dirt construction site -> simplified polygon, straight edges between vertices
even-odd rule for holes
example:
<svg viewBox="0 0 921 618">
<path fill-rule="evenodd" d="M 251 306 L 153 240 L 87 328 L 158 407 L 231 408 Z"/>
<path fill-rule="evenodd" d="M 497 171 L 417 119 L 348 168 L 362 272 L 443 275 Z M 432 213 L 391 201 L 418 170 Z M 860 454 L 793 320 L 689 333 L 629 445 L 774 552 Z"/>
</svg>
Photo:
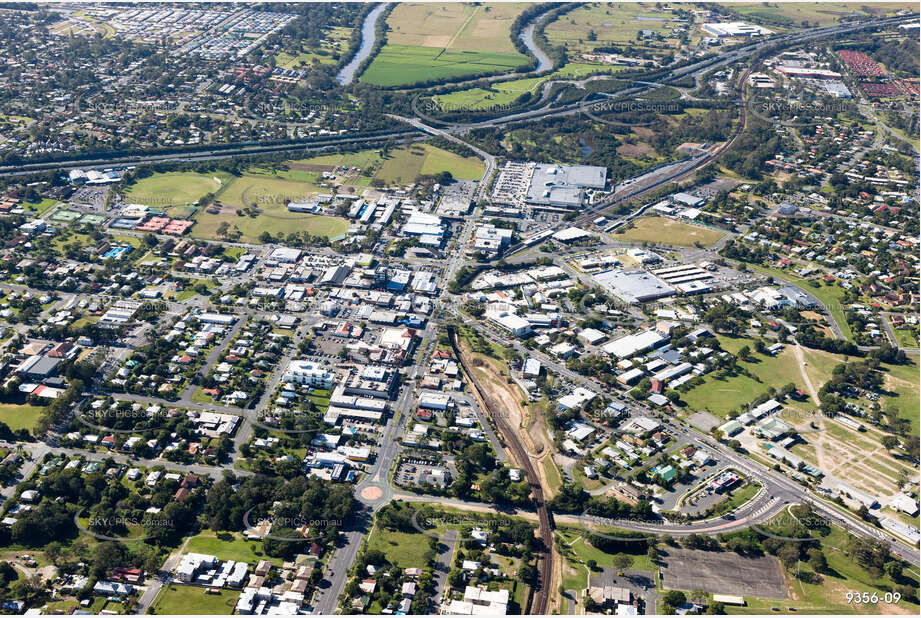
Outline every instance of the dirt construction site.
<svg viewBox="0 0 921 618">
<path fill-rule="evenodd" d="M 461 341 L 459 347 L 476 372 L 478 384 L 487 396 L 497 404 L 498 409 L 495 413 L 503 415 L 511 427 L 523 429 L 519 434 L 532 460 L 537 463 L 536 467 L 545 491 L 549 490 L 548 484 L 543 468 L 539 463 L 544 457 L 549 457 L 551 450 L 540 405 L 522 406 L 523 394 L 517 385 L 509 379 L 507 372 L 501 366 L 502 361 L 480 354 L 473 353 L 465 342 Z"/>
</svg>

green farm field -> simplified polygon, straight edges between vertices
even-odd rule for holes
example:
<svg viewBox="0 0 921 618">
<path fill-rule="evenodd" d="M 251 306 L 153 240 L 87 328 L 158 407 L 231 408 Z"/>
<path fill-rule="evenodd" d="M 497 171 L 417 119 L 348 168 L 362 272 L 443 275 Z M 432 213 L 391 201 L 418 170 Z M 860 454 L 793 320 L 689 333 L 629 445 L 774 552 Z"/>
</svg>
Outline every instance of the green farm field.
<svg viewBox="0 0 921 618">
<path fill-rule="evenodd" d="M 527 63 L 528 58 L 516 50 L 510 38 L 510 29 L 515 19 L 527 5 L 520 3 L 475 4 L 469 3 L 406 3 L 398 5 L 387 19 L 388 29 L 387 42 L 361 77 L 361 81 L 380 86 L 395 86 L 436 79 L 452 78 L 489 72 L 496 73 L 511 71 Z"/>
<path fill-rule="evenodd" d="M 388 43 L 378 54 L 361 77 L 362 82 L 380 86 L 394 86 L 405 85 L 432 80 L 447 79 L 485 73 L 499 73 L 513 71 L 527 62 L 527 58 L 517 52 L 513 54 L 468 50 L 456 51 L 430 47 L 398 45 Z"/>
</svg>

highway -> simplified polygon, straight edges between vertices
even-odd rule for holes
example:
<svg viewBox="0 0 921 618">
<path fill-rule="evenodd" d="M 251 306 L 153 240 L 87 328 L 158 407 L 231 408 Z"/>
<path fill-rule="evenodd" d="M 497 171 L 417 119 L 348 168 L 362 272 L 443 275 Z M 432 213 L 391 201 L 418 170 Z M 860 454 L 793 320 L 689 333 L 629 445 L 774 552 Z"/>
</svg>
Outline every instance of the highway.
<svg viewBox="0 0 921 618">
<path fill-rule="evenodd" d="M 750 57 L 761 52 L 772 48 L 781 49 L 823 37 L 836 36 L 883 26 L 918 20 L 917 14 L 904 16 L 878 19 L 854 24 L 837 25 L 811 29 L 801 33 L 784 35 L 742 45 L 720 54 L 708 57 L 684 66 L 673 69 L 661 77 L 657 77 L 655 82 L 636 82 L 644 85 L 633 87 L 617 92 L 614 99 L 628 99 L 689 76 L 695 78 L 715 69 Z M 429 117 L 422 118 L 431 123 L 442 124 L 444 129 L 452 133 L 465 133 L 475 129 L 495 127 L 528 120 L 536 120 L 549 117 L 564 116 L 582 112 L 585 104 L 580 101 L 554 106 L 548 104 L 541 108 L 508 114 L 474 122 L 455 122 Z"/>
<path fill-rule="evenodd" d="M 93 153 L 73 156 L 59 161 L 36 163 L 24 163 L 0 167 L 0 177 L 24 175 L 48 171 L 78 168 L 86 169 L 136 165 L 159 161 L 193 161 L 214 160 L 230 157 L 294 151 L 322 151 L 350 144 L 371 145 L 394 139 L 421 140 L 425 136 L 412 131 L 388 131 L 362 135 L 352 135 L 322 140 L 299 140 L 286 143 L 214 144 L 181 152 L 101 158 L 104 153 Z M 687 76 L 697 77 L 710 70 L 736 62 L 773 47 L 779 49 L 823 37 L 841 35 L 871 28 L 917 20 L 917 14 L 898 17 L 878 19 L 860 23 L 815 28 L 802 33 L 785 35 L 741 46 L 715 57 L 710 57 L 670 71 L 654 83 L 667 84 Z M 465 133 L 477 128 L 496 127 L 523 121 L 582 113 L 585 104 L 581 101 L 556 106 L 550 105 L 537 109 L 514 113 L 472 123 L 452 123 L 429 117 L 422 118 L 430 123 L 443 124 L 445 131 L 452 134 Z M 657 85 L 640 85 L 620 91 L 615 95 L 616 99 L 633 97 L 653 90 Z"/>
<path fill-rule="evenodd" d="M 212 144 L 179 152 L 159 153 L 105 157 L 103 153 L 89 153 L 65 158 L 55 161 L 32 163 L 26 162 L 14 165 L 0 166 L 0 177 L 9 177 L 33 174 L 56 170 L 83 169 L 98 169 L 135 166 L 146 163 L 174 161 L 194 161 L 217 160 L 235 157 L 288 152 L 320 152 L 345 146 L 371 147 L 393 140 L 419 140 L 426 139 L 425 135 L 416 131 L 401 130 L 357 135 L 350 135 L 320 140 L 314 139 L 294 140 L 280 144 L 276 143 L 228 144 Z"/>
</svg>

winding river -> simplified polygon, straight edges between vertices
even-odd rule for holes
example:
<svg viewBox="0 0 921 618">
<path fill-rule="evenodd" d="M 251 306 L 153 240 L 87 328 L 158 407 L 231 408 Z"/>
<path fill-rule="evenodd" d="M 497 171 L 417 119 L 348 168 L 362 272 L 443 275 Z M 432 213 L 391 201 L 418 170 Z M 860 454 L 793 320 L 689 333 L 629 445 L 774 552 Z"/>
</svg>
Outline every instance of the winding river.
<svg viewBox="0 0 921 618">
<path fill-rule="evenodd" d="M 376 38 L 376 24 L 377 20 L 387 7 L 389 3 L 382 3 L 372 10 L 366 17 L 362 26 L 362 35 L 360 48 L 352 59 L 339 72 L 336 77 L 339 84 L 343 85 L 347 85 L 352 83 L 355 77 L 355 73 L 364 60 L 369 57 L 374 46 Z"/>
<path fill-rule="evenodd" d="M 552 68 L 553 64 L 549 57 L 543 51 L 534 41 L 534 33 L 535 29 L 540 22 L 548 16 L 549 12 L 545 12 L 536 19 L 527 25 L 521 32 L 519 36 L 525 45 L 529 50 L 538 59 L 538 65 L 532 72 L 538 74 Z"/>
</svg>

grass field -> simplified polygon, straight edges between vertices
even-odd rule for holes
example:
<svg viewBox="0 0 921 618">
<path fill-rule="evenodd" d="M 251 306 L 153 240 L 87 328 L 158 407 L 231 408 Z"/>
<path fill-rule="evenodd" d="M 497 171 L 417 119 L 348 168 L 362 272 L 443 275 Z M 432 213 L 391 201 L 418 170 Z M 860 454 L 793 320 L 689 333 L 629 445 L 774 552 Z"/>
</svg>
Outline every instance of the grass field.
<svg viewBox="0 0 921 618">
<path fill-rule="evenodd" d="M 59 200 L 44 198 L 36 202 L 32 202 L 24 201 L 22 205 L 28 211 L 30 211 L 39 216 L 43 215 L 47 212 L 54 206 L 59 203 Z"/>
<path fill-rule="evenodd" d="M 613 559 L 616 554 L 606 553 L 590 544 L 586 539 L 581 530 L 576 530 L 569 528 L 563 528 L 559 535 L 567 540 L 567 544 L 582 562 L 586 562 L 591 559 L 595 560 L 599 567 L 614 567 Z M 653 569 L 648 560 L 645 544 L 636 543 L 637 549 L 635 553 L 623 553 L 633 559 L 633 564 L 628 568 L 648 570 Z"/>
<path fill-rule="evenodd" d="M 429 537 L 420 533 L 409 533 L 387 530 L 375 526 L 368 540 L 367 550 L 381 550 L 391 563 L 401 568 L 422 567 L 426 565 L 425 553 L 429 550 Z"/>
<path fill-rule="evenodd" d="M 25 404 L 21 405 L 13 404 L 0 404 L 0 422 L 4 422 L 11 430 L 15 431 L 21 429 L 25 429 L 31 432 L 44 409 L 44 407 Z"/>
<path fill-rule="evenodd" d="M 830 379 L 835 366 L 844 362 L 846 356 L 804 347 L 802 349 L 804 359 L 807 363 L 806 368 L 806 372 L 811 382 L 818 388 Z"/>
<path fill-rule="evenodd" d="M 453 51 L 430 47 L 397 45 L 387 43 L 359 79 L 363 82 L 379 86 L 398 86 L 433 80 L 446 79 L 484 73 L 499 73 L 513 71 L 527 62 L 527 58 L 520 54 L 485 52 L 470 50 Z"/>
<path fill-rule="evenodd" d="M 225 222 L 241 231 L 241 241 L 257 241 L 263 231 L 273 235 L 286 234 L 293 231 L 307 231 L 312 234 L 333 237 L 343 234 L 348 228 L 348 222 L 341 218 L 289 212 L 286 207 L 287 202 L 307 199 L 318 194 L 321 190 L 314 185 L 260 174 L 245 174 L 226 183 L 217 199 L 222 205 L 221 213 L 213 214 L 201 209 L 195 216 L 196 223 L 191 232 L 191 236 L 199 238 L 218 239 L 218 227 Z M 256 216 L 237 216 L 237 209 L 255 207 L 261 212 Z"/>
<path fill-rule="evenodd" d="M 345 233 L 349 226 L 347 220 L 335 217 L 288 212 L 282 204 L 262 209 L 264 213 L 256 217 L 238 217 L 232 214 L 223 214 L 213 215 L 206 213 L 196 216 L 197 223 L 192 229 L 191 236 L 198 238 L 218 239 L 217 228 L 226 220 L 232 228 L 236 227 L 241 233 L 239 240 L 243 242 L 258 242 L 259 237 L 264 231 L 274 236 L 284 235 L 294 231 L 306 231 L 311 234 L 335 238 Z"/>
<path fill-rule="evenodd" d="M 237 601 L 240 595 L 240 591 L 230 590 L 220 590 L 218 594 L 205 594 L 205 589 L 194 586 L 170 585 L 161 590 L 153 606 L 155 613 L 163 615 L 199 614 L 218 615 L 227 615 L 232 614 Z"/>
<path fill-rule="evenodd" d="M 882 602 L 875 604 L 848 604 L 845 592 L 867 592 L 881 597 L 894 586 L 891 578 L 885 575 L 878 579 L 872 579 L 857 561 L 843 553 L 839 548 L 843 546 L 846 537 L 844 532 L 833 525 L 830 534 L 822 540 L 822 550 L 826 557 L 829 569 L 821 575 L 821 581 L 816 584 L 809 584 L 794 578 L 788 571 L 785 575 L 794 598 L 783 603 L 782 613 L 789 613 L 787 607 L 794 607 L 799 614 L 918 614 L 918 605 L 904 600 L 895 605 L 888 605 Z M 745 595 L 746 606 L 741 607 L 725 605 L 728 614 L 771 614 L 771 608 L 778 605 L 778 600 L 759 599 Z M 917 575 L 906 571 L 908 585 L 917 588 Z M 801 572 L 813 572 L 809 564 L 801 562 L 795 567 Z"/>
<path fill-rule="evenodd" d="M 509 104 L 527 91 L 535 95 L 546 78 L 526 78 L 491 84 L 490 89 L 474 88 L 434 97 L 444 110 L 448 111 L 460 109 L 465 110 L 479 110 Z"/>
<path fill-rule="evenodd" d="M 482 176 L 484 169 L 482 161 L 475 157 L 464 157 L 428 144 L 415 144 L 407 147 L 394 149 L 385 157 L 377 150 L 367 150 L 351 153 L 321 156 L 288 162 L 293 167 L 298 165 L 334 167 L 343 166 L 353 166 L 374 172 L 367 180 L 375 179 L 387 185 L 410 184 L 420 175 L 435 175 L 443 171 L 450 172 L 455 179 L 479 180 Z"/>
<path fill-rule="evenodd" d="M 625 70 L 626 67 L 600 64 L 593 64 L 574 62 L 569 62 L 558 69 L 550 76 L 554 78 L 579 78 L 584 77 L 593 73 L 614 73 Z"/>
<path fill-rule="evenodd" d="M 534 96 L 539 95 L 541 86 L 548 80 L 563 78 L 580 78 L 593 73 L 603 72 L 614 73 L 625 69 L 623 67 L 598 64 L 576 63 L 568 63 L 546 77 L 528 78 L 492 83 L 488 89 L 476 87 L 433 97 L 445 111 L 468 110 L 487 110 L 497 106 L 509 105 L 525 92 L 529 92 Z"/>
<path fill-rule="evenodd" d="M 273 558 L 262 554 L 262 541 L 249 541 L 234 533 L 233 541 L 224 541 L 217 538 L 213 531 L 205 531 L 189 540 L 186 546 L 186 553 L 203 553 L 217 556 L 220 560 L 230 560 L 255 563 L 261 560 L 266 560 L 278 566 L 284 562 L 279 558 Z"/>
<path fill-rule="evenodd" d="M 212 174 L 201 174 L 189 172 L 170 172 L 154 174 L 140 180 L 127 189 L 125 200 L 130 203 L 137 203 L 155 207 L 162 208 L 196 202 L 206 194 L 217 192 L 229 178 L 228 174 L 221 172 L 216 172 Z"/>
<path fill-rule="evenodd" d="M 886 374 L 885 389 L 894 393 L 894 396 L 887 396 L 881 397 L 880 402 L 884 409 L 889 405 L 894 405 L 899 408 L 901 416 L 910 420 L 912 424 L 912 432 L 917 434 L 919 430 L 919 416 L 918 412 L 921 407 L 921 399 L 919 399 L 919 391 L 921 391 L 921 378 L 919 378 L 919 367 L 917 361 L 904 365 L 882 365 Z"/>
<path fill-rule="evenodd" d="M 562 480 L 559 469 L 553 461 L 551 455 L 542 459 L 542 464 L 551 494 L 555 495 L 559 490 L 562 485 Z"/>
<path fill-rule="evenodd" d="M 321 192 L 320 188 L 310 183 L 299 182 L 271 176 L 267 174 L 253 174 L 247 173 L 230 181 L 221 191 L 217 198 L 221 204 L 237 208 L 253 207 L 262 208 L 269 206 L 280 205 L 284 208 L 286 201 L 302 201 L 315 196 Z"/>
<path fill-rule="evenodd" d="M 327 64 L 334 64 L 338 61 L 337 54 L 346 48 L 353 29 L 344 27 L 333 27 L 323 31 L 323 38 L 326 42 L 319 45 L 317 49 L 295 53 L 280 52 L 275 57 L 275 62 L 277 67 L 288 69 L 298 69 L 311 66 L 315 62 L 322 65 Z"/>
<path fill-rule="evenodd" d="M 909 348 L 918 348 L 919 344 L 918 338 L 913 330 L 909 329 L 894 329 L 893 331 L 897 343 L 900 347 Z"/>
<path fill-rule="evenodd" d="M 682 398 L 692 410 L 707 410 L 719 416 L 750 402 L 763 393 L 770 387 L 780 388 L 789 383 L 793 383 L 800 389 L 806 390 L 793 349 L 789 344 L 778 355 L 771 357 L 754 352 L 753 340 L 745 338 L 729 338 L 720 336 L 720 342 L 724 349 L 734 353 L 747 344 L 752 351 L 752 356 L 755 362 L 739 362 L 739 366 L 747 368 L 753 375 L 759 378 L 761 382 L 742 374 L 719 380 L 712 376 L 705 376 L 704 383 L 683 394 Z M 810 364 L 815 373 L 809 376 L 817 391 L 831 373 L 832 369 L 839 361 L 839 357 L 830 354 L 826 357 L 813 356 Z M 822 376 L 827 376 L 821 381 L 815 381 Z"/>
<path fill-rule="evenodd" d="M 616 240 L 622 240 L 653 243 L 678 246 L 694 246 L 695 242 L 708 246 L 715 243 L 726 235 L 721 231 L 658 217 L 641 217 L 633 222 L 633 227 L 620 234 L 613 235 Z"/>
<path fill-rule="evenodd" d="M 783 3 L 777 2 L 771 3 L 760 2 L 744 4 L 728 2 L 725 6 L 734 10 L 744 17 L 781 25 L 800 26 L 804 22 L 814 25 L 823 26 L 838 23 L 840 19 L 848 15 L 888 15 L 897 10 L 916 10 L 918 6 L 905 3 L 871 3 L 860 4 L 833 2 L 799 2 Z"/>
<path fill-rule="evenodd" d="M 488 4 L 456 3 L 405 3 L 397 6 L 387 20 L 389 28 L 387 38 L 388 44 L 411 46 L 419 46 L 452 51 L 478 51 L 519 55 L 510 38 L 510 30 L 514 20 L 526 7 L 526 3 L 492 3 Z"/>
<path fill-rule="evenodd" d="M 675 17 L 670 10 L 657 10 L 650 4 L 632 4 L 628 3 L 602 4 L 585 5 L 569 12 L 545 27 L 546 37 L 552 45 L 563 45 L 572 52 L 579 53 L 590 51 L 597 47 L 621 44 L 638 44 L 638 35 L 641 30 L 652 30 L 664 39 L 670 35 L 670 31 L 677 24 L 669 22 Z M 595 40 L 591 40 L 590 33 L 594 33 Z M 665 44 L 659 43 L 671 47 L 671 43 Z"/>
</svg>

